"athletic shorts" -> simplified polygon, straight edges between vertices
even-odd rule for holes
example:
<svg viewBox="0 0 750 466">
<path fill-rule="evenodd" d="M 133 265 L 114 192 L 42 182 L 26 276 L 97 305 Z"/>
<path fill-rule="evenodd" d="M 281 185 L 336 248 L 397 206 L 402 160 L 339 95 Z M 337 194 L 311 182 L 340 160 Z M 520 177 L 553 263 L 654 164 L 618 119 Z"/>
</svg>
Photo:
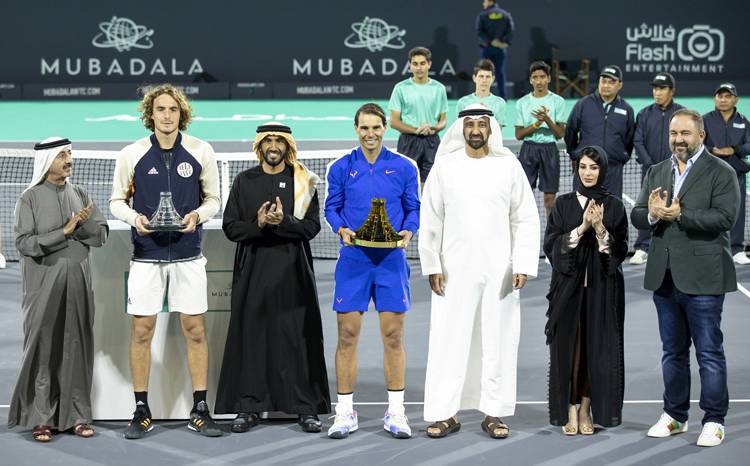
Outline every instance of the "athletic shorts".
<svg viewBox="0 0 750 466">
<path fill-rule="evenodd" d="M 167 293 L 167 308 L 169 312 L 178 312 L 191 315 L 204 314 L 207 310 L 207 279 L 205 267 L 207 261 L 204 256 L 193 260 L 167 263 L 131 261 L 127 286 L 127 313 L 132 315 L 145 316 L 155 315 L 163 310 L 165 290 Z"/>
<path fill-rule="evenodd" d="M 401 133 L 397 142 L 397 151 L 402 154 L 414 160 L 417 164 L 420 174 L 420 180 L 424 183 L 434 163 L 436 152 L 440 142 L 439 136 L 435 135 L 425 136 Z"/>
<path fill-rule="evenodd" d="M 555 193 L 559 190 L 560 168 L 559 154 L 555 143 L 545 143 L 543 144 L 525 141 L 522 144 L 519 155 L 519 159 L 528 179 L 532 189 L 536 188 L 537 178 L 539 182 L 539 190 L 545 193 Z"/>
<path fill-rule="evenodd" d="M 377 311 L 404 312 L 410 309 L 410 288 L 409 283 L 410 269 L 404 255 L 394 251 L 378 261 L 371 261 L 367 259 L 349 257 L 342 255 L 337 262 L 335 272 L 335 284 L 333 304 L 333 310 L 341 313 L 357 311 L 367 312 L 371 298 Z"/>
</svg>

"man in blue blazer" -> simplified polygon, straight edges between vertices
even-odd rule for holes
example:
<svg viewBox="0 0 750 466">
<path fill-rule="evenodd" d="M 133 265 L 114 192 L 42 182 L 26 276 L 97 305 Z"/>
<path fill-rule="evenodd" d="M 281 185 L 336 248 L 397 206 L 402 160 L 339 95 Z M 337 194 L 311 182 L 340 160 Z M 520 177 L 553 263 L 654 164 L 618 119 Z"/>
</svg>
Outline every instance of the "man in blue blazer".
<svg viewBox="0 0 750 466">
<path fill-rule="evenodd" d="M 651 229 L 652 235 L 644 282 L 645 288 L 653 291 L 663 349 L 662 366 L 664 385 L 664 413 L 648 432 L 649 437 L 665 437 L 687 431 L 690 388 L 689 350 L 692 343 L 695 347 L 701 382 L 700 408 L 704 411 L 703 428 L 697 442 L 698 446 L 715 446 L 721 444 L 725 436 L 724 421 L 729 401 L 722 331 L 720 327 L 724 294 L 737 289 L 735 270 L 730 249 L 729 232 L 737 218 L 740 200 L 737 178 L 733 169 L 726 163 L 708 152 L 703 145 L 705 134 L 701 115 L 693 110 L 681 109 L 674 113 L 669 125 L 669 141 L 672 157 L 651 167 L 645 179 L 637 202 L 631 213 L 631 221 L 637 229 Z"/>
</svg>

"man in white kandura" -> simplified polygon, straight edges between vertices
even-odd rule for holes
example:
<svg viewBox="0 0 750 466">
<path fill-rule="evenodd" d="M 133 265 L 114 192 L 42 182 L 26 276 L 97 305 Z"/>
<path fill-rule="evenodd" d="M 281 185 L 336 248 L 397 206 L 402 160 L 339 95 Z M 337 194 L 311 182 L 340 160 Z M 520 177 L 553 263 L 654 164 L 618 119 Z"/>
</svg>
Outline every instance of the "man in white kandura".
<svg viewBox="0 0 750 466">
<path fill-rule="evenodd" d="M 500 128 L 491 111 L 478 103 L 463 110 L 440 143 L 433 168 L 424 187 L 420 220 L 419 251 L 423 274 L 429 276 L 432 295 L 429 345 L 425 387 L 424 419 L 432 424 L 427 427 L 428 437 L 442 437 L 459 430 L 458 411 L 462 409 L 478 409 L 485 415 L 481 428 L 492 438 L 507 438 L 510 428 L 499 418 L 512 415 L 515 409 L 517 352 L 520 332 L 520 292 L 528 277 L 536 276 L 539 257 L 540 220 L 534 197 L 521 165 L 513 153 L 503 146 Z"/>
</svg>

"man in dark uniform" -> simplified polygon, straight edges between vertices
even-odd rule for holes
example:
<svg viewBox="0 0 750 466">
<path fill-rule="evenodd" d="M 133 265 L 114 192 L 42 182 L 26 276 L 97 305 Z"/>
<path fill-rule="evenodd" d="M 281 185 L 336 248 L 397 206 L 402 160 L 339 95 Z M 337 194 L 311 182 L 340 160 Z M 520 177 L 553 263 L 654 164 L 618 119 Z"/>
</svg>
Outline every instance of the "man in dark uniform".
<svg viewBox="0 0 750 466">
<path fill-rule="evenodd" d="M 476 27 L 481 53 L 481 57 L 491 60 L 495 66 L 496 80 L 498 88 L 497 95 L 507 100 L 505 88 L 506 81 L 505 74 L 505 62 L 507 50 L 513 38 L 514 24 L 511 14 L 498 6 L 494 0 L 483 0 L 483 8 L 476 18 Z"/>
<path fill-rule="evenodd" d="M 728 163 L 736 172 L 741 193 L 739 215 L 730 233 L 731 247 L 734 263 L 741 265 L 750 264 L 750 260 L 744 252 L 744 240 L 746 197 L 746 173 L 750 170 L 750 166 L 745 160 L 745 156 L 750 155 L 750 124 L 745 116 L 737 112 L 738 93 L 734 83 L 721 83 L 714 93 L 715 110 L 703 115 L 706 137 L 705 145 L 708 151 Z"/>
<path fill-rule="evenodd" d="M 633 108 L 618 94 L 623 86 L 622 70 L 616 65 L 608 65 L 601 70 L 597 90 L 577 102 L 569 115 L 564 138 L 569 156 L 573 159 L 577 159 L 579 149 L 589 146 L 598 146 L 603 148 L 607 154 L 609 165 L 604 187 L 617 197 L 622 197 L 623 186 L 622 175 L 623 167 L 631 157 L 635 128 Z"/>
<path fill-rule="evenodd" d="M 670 154 L 668 134 L 669 130 L 669 122 L 674 112 L 684 106 L 675 103 L 673 99 L 675 92 L 675 79 L 670 73 L 660 72 L 654 78 L 652 82 L 652 91 L 654 103 L 642 109 L 638 114 L 636 120 L 634 143 L 637 160 L 641 165 L 642 173 L 641 179 L 644 179 L 649 168 L 653 165 L 669 158 Z M 635 252 L 628 263 L 637 265 L 645 263 L 648 256 L 647 251 L 649 247 L 651 234 L 650 230 L 639 230 L 637 239 L 634 246 Z"/>
</svg>

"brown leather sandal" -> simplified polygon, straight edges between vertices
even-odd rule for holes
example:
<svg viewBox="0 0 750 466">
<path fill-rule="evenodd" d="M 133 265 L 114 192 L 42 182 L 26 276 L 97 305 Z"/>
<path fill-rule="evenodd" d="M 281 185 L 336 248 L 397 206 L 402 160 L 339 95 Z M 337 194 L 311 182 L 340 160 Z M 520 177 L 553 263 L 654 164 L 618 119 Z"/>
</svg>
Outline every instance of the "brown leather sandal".
<svg viewBox="0 0 750 466">
<path fill-rule="evenodd" d="M 53 435 L 50 427 L 45 425 L 38 425 L 33 427 L 32 432 L 32 436 L 34 440 L 40 442 L 45 443 L 51 441 Z"/>
<path fill-rule="evenodd" d="M 446 436 L 449 434 L 459 431 L 462 425 L 453 417 L 443 421 L 438 421 L 432 424 L 427 427 L 427 436 L 431 438 L 441 438 Z M 438 431 L 436 432 L 430 432 L 430 428 Z"/>
<path fill-rule="evenodd" d="M 483 431 L 487 433 L 491 438 L 498 439 L 504 439 L 508 437 L 510 430 L 508 426 L 502 422 L 500 418 L 496 417 L 486 416 L 483 421 L 481 425 Z"/>
<path fill-rule="evenodd" d="M 74 435 L 84 438 L 89 438 L 93 436 L 95 432 L 92 426 L 86 423 L 80 423 L 74 426 L 73 431 Z"/>
</svg>

